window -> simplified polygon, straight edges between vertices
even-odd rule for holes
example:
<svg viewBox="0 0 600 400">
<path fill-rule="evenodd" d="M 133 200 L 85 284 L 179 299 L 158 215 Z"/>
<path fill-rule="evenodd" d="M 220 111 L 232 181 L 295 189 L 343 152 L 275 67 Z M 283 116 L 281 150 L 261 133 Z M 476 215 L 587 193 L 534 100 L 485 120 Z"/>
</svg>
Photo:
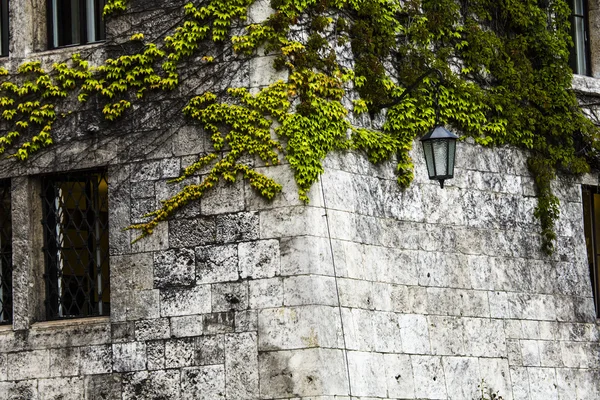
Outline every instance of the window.
<svg viewBox="0 0 600 400">
<path fill-rule="evenodd" d="M 12 243 L 11 220 L 11 198 L 10 183 L 7 181 L 0 181 L 0 324 L 10 324 L 12 321 Z"/>
<path fill-rule="evenodd" d="M 8 56 L 9 47 L 8 10 L 8 0 L 0 0 L 0 56 Z"/>
<path fill-rule="evenodd" d="M 595 305 L 597 317 L 600 317 L 600 226 L 600 192 L 597 187 L 590 187 L 584 186 L 582 190 L 584 218 L 584 228 L 587 252 Z"/>
<path fill-rule="evenodd" d="M 47 0 L 49 48 L 55 48 L 65 46 L 86 44 L 100 41 L 105 39 L 105 31 L 102 16 L 105 0 Z"/>
<path fill-rule="evenodd" d="M 54 319 L 109 315 L 110 311 L 110 298 L 108 244 L 108 186 L 105 172 L 85 172 L 76 174 L 48 177 L 42 181 L 44 239 L 46 301 L 46 309 L 47 319 Z"/>
<path fill-rule="evenodd" d="M 571 21 L 571 32 L 574 46 L 571 48 L 570 63 L 574 73 L 581 75 L 591 75 L 588 27 L 589 27 L 588 18 L 587 0 L 570 0 L 571 10 L 572 10 Z"/>
</svg>

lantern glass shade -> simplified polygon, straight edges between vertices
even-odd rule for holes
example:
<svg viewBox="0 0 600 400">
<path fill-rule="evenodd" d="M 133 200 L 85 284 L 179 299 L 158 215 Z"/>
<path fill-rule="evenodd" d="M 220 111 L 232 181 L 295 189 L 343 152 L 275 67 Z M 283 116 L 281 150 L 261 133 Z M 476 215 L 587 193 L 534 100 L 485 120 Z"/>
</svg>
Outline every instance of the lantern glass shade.
<svg viewBox="0 0 600 400">
<path fill-rule="evenodd" d="M 437 126 L 421 139 L 423 147 L 429 178 L 435 180 L 439 180 L 442 188 L 444 180 L 453 178 L 456 148 L 456 140 L 458 137 L 441 126 Z"/>
</svg>

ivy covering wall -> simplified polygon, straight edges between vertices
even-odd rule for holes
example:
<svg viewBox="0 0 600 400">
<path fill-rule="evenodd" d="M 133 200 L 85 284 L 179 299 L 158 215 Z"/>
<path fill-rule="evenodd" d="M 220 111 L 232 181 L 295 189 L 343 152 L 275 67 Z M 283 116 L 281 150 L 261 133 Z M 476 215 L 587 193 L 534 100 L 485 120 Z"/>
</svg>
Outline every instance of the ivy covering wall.
<svg viewBox="0 0 600 400">
<path fill-rule="evenodd" d="M 293 170 L 301 200 L 308 201 L 307 193 L 323 171 L 322 160 L 332 151 L 348 149 L 363 150 L 374 164 L 398 155 L 398 183 L 406 188 L 414 176 L 409 152 L 415 139 L 430 130 L 435 122 L 435 92 L 439 96 L 440 122 L 486 146 L 510 144 L 529 151 L 529 165 L 538 189 L 538 205 L 535 212 L 541 223 L 545 251 L 552 252 L 559 204 L 549 185 L 559 171 L 576 174 L 587 172 L 596 163 L 599 148 L 596 127 L 585 118 L 570 87 L 572 75 L 569 65 L 569 7 L 564 0 L 271 0 L 272 15 L 262 23 L 247 23 L 246 17 L 255 0 L 206 0 L 187 3 L 182 23 L 153 42 L 145 42 L 144 34 L 133 34 L 131 50 L 94 67 L 78 55 L 45 71 L 39 62 L 26 62 L 16 71 L 1 70 L 0 100 L 1 118 L 10 128 L 1 132 L 0 152 L 25 161 L 31 154 L 53 144 L 52 126 L 69 113 L 70 98 L 85 102 L 92 98 L 100 102 L 104 118 L 111 121 L 121 118 L 134 103 L 151 93 L 179 90 L 183 83 L 182 64 L 192 59 L 206 66 L 222 62 L 222 46 L 229 46 L 240 63 L 263 54 L 273 54 L 275 68 L 287 72 L 287 77 L 255 92 L 237 87 L 191 95 L 183 111 L 187 117 L 198 121 L 210 135 L 216 153 L 204 155 L 187 167 L 177 182 L 208 168 L 200 183 L 189 185 L 151 214 L 148 222 L 131 226 L 143 236 L 151 234 L 158 223 L 165 220 L 190 201 L 197 200 L 221 180 L 232 182 L 243 177 L 265 198 L 274 198 L 282 187 L 244 162 L 249 154 L 269 164 L 278 164 L 283 156 Z M 108 20 L 127 8 L 125 0 L 109 0 L 104 10 Z M 438 69 L 444 78 L 428 75 L 421 84 L 406 92 L 424 72 Z M 372 120 L 384 119 L 383 125 L 373 128 Z"/>
</svg>

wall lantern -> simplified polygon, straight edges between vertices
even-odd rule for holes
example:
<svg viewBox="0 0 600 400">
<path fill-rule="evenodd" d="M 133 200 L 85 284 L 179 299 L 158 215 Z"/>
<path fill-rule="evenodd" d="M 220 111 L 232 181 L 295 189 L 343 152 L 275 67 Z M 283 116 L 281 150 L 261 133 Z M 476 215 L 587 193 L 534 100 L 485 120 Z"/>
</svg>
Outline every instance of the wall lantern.
<svg viewBox="0 0 600 400">
<path fill-rule="evenodd" d="M 456 144 L 457 136 L 440 125 L 436 122 L 436 126 L 428 133 L 420 139 L 423 146 L 424 154 L 427 168 L 430 179 L 439 181 L 441 188 L 444 188 L 444 180 L 453 178 L 455 160 Z"/>
<path fill-rule="evenodd" d="M 457 135 L 449 131 L 439 123 L 438 85 L 434 83 L 435 124 L 433 129 L 420 139 L 423 146 L 424 154 L 427 168 L 430 179 L 439 181 L 442 189 L 444 186 L 444 181 L 453 178 L 455 161 Z M 404 98 L 421 84 L 425 78 L 433 73 L 437 74 L 439 78 L 439 82 L 444 82 L 443 75 L 439 69 L 431 68 L 424 73 L 393 102 L 385 105 L 387 107 L 399 104 Z"/>
</svg>

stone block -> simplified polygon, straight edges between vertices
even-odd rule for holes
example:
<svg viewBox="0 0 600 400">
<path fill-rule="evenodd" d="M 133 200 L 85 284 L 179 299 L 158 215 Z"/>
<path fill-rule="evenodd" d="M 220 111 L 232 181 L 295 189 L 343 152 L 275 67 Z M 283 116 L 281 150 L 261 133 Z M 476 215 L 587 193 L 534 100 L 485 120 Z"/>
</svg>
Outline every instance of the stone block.
<svg viewBox="0 0 600 400">
<path fill-rule="evenodd" d="M 195 281 L 195 255 L 193 250 L 182 248 L 180 249 L 172 249 L 155 253 L 154 256 L 154 288 L 164 288 L 174 286 L 191 286 Z"/>
<path fill-rule="evenodd" d="M 261 351 L 268 350 L 288 349 L 314 347 L 342 348 L 343 344 L 339 312 L 336 307 L 318 306 L 297 307 L 266 309 L 258 312 L 259 341 L 258 346 Z"/>
<path fill-rule="evenodd" d="M 185 338 L 181 339 L 165 340 L 165 368 L 178 368 L 191 366 L 195 365 L 195 342 L 193 338 Z"/>
<path fill-rule="evenodd" d="M 557 314 L 554 302 L 554 297 L 549 295 L 528 294 L 522 293 L 509 293 L 508 298 L 511 318 L 521 319 L 544 320 L 556 320 Z"/>
<path fill-rule="evenodd" d="M 241 279 L 250 278 L 254 279 L 267 278 L 271 278 L 280 275 L 280 263 L 279 240 L 261 240 L 259 241 L 247 242 L 239 243 L 238 247 L 239 261 L 239 270 Z"/>
<path fill-rule="evenodd" d="M 223 365 L 212 365 L 200 367 L 182 369 L 181 374 L 181 400 L 210 400 L 225 399 L 226 388 L 225 383 L 225 370 Z"/>
<path fill-rule="evenodd" d="M 282 276 L 310 274 L 324 275 L 333 276 L 333 267 L 332 254 L 329 241 L 325 238 L 314 237 L 310 236 L 284 238 L 280 240 L 281 272 Z"/>
<path fill-rule="evenodd" d="M 50 376 L 55 377 L 76 376 L 79 372 L 80 348 L 76 347 L 64 347 L 66 348 L 50 349 Z"/>
<path fill-rule="evenodd" d="M 385 368 L 385 377 L 388 396 L 394 398 L 414 398 L 415 392 L 413 374 L 410 356 L 399 354 L 383 354 L 383 360 Z"/>
<path fill-rule="evenodd" d="M 141 342 L 132 342 L 130 343 L 121 343 L 112 345 L 113 370 L 117 372 L 140 371 L 146 369 L 146 344 Z"/>
<path fill-rule="evenodd" d="M 140 253 L 136 254 L 119 256 L 111 256 L 110 262 L 111 276 L 111 291 L 138 290 L 148 290 L 153 288 L 152 256 L 150 253 Z"/>
<path fill-rule="evenodd" d="M 234 281 L 239 280 L 238 265 L 238 252 L 237 245 L 233 244 L 232 245 L 216 246 L 204 246 L 196 248 L 196 279 L 198 284 Z"/>
<path fill-rule="evenodd" d="M 174 219 L 169 221 L 169 247 L 192 247 L 209 244 L 215 242 L 216 236 L 216 224 L 214 218 L 206 217 L 205 218 L 183 219 Z"/>
<path fill-rule="evenodd" d="M 478 387 L 480 383 L 479 376 L 479 367 L 477 358 L 463 357 L 443 357 L 442 362 L 447 389 L 448 399 L 469 399 L 476 398 Z"/>
<path fill-rule="evenodd" d="M 247 310 L 245 311 L 241 311 L 235 312 L 234 319 L 235 317 L 235 332 L 258 332 L 258 314 L 256 310 Z"/>
<path fill-rule="evenodd" d="M 203 334 L 212 334 L 233 332 L 235 327 L 235 312 L 221 312 L 219 313 L 214 313 L 205 315 L 204 317 Z"/>
<path fill-rule="evenodd" d="M 126 320 L 152 319 L 159 318 L 159 290 L 141 290 L 139 291 L 133 291 L 128 294 L 126 302 L 127 306 L 126 313 Z"/>
<path fill-rule="evenodd" d="M 79 373 L 82 375 L 107 374 L 112 372 L 112 347 L 109 345 L 102 345 L 98 346 L 86 346 L 81 348 L 80 353 L 81 353 L 79 361 Z"/>
<path fill-rule="evenodd" d="M 484 379 L 487 385 L 494 393 L 498 392 L 506 400 L 512 400 L 514 391 L 515 390 L 510 390 L 515 387 L 514 383 L 511 379 L 512 372 L 509 370 L 508 361 L 504 358 L 479 358 L 479 365 L 480 375 L 482 379 Z M 515 394 L 514 398 L 522 398 Z"/>
<path fill-rule="evenodd" d="M 506 347 L 504 331 L 504 325 L 502 320 L 496 320 L 480 318 L 463 318 L 465 337 L 465 343 L 468 343 L 467 351 L 469 355 L 480 357 L 506 357 Z"/>
<path fill-rule="evenodd" d="M 365 258 L 366 248 L 363 244 L 345 241 L 333 240 L 331 245 L 335 262 L 336 273 L 340 277 L 372 282 L 377 280 L 376 278 L 374 269 L 363 267 L 367 265 Z"/>
<path fill-rule="evenodd" d="M 256 333 L 237 333 L 225 335 L 224 343 L 225 351 L 225 369 L 227 372 L 226 380 L 227 384 L 225 390 L 228 398 L 244 400 L 257 398 L 259 394 L 259 375 L 257 337 Z"/>
<path fill-rule="evenodd" d="M 436 355 L 464 355 L 466 351 L 466 347 L 463 322 L 462 318 L 455 317 L 433 316 L 427 317 L 428 323 L 428 329 L 432 353 Z"/>
<path fill-rule="evenodd" d="M 510 318 L 510 311 L 508 299 L 508 292 L 502 292 L 496 291 L 494 292 L 488 292 L 488 297 L 490 312 L 490 316 L 493 318 Z"/>
<path fill-rule="evenodd" d="M 353 395 L 358 396 L 387 397 L 387 384 L 386 380 L 384 358 L 383 354 L 365 352 L 347 351 L 349 373 L 351 385 L 351 391 Z"/>
<path fill-rule="evenodd" d="M 520 342 L 521 348 L 521 352 L 524 366 L 540 366 L 540 353 L 538 345 L 538 341 L 534 340 L 521 340 Z"/>
<path fill-rule="evenodd" d="M 430 354 L 431 352 L 429 338 L 428 325 L 426 317 L 421 315 L 411 315 L 407 314 L 398 316 L 403 353 L 414 354 Z"/>
<path fill-rule="evenodd" d="M 190 315 L 192 316 L 171 317 L 171 335 L 174 337 L 186 337 L 197 336 L 202 335 L 203 331 L 203 315 Z"/>
<path fill-rule="evenodd" d="M 231 282 L 229 283 L 212 284 L 211 286 L 212 312 L 226 312 L 234 310 L 244 310 L 248 308 L 248 282 Z"/>
<path fill-rule="evenodd" d="M 47 350 L 35 350 L 8 354 L 8 365 L 12 366 L 8 370 L 8 380 L 22 380 L 36 378 L 41 378 L 50 377 L 50 352 Z"/>
<path fill-rule="evenodd" d="M 373 283 L 373 305 L 375 310 L 402 313 L 410 313 L 412 312 L 409 306 L 409 290 L 407 286 L 382 283 Z M 341 279 L 338 278 L 338 286 L 340 286 Z"/>
<path fill-rule="evenodd" d="M 124 322 L 120 323 L 115 323 L 111 324 L 111 338 L 113 343 L 129 342 L 134 340 L 135 331 L 134 326 L 134 322 Z"/>
<path fill-rule="evenodd" d="M 577 381 L 579 377 L 576 374 L 574 370 L 568 369 L 560 368 L 556 370 L 557 388 L 558 394 L 558 398 L 562 400 L 577 400 Z"/>
<path fill-rule="evenodd" d="M 169 228 L 167 222 L 160 222 L 154 229 L 152 234 L 138 240 L 132 244 L 132 251 L 136 253 L 145 252 L 164 250 L 168 248 L 170 244 L 169 239 Z"/>
<path fill-rule="evenodd" d="M 418 398 L 441 399 L 447 398 L 447 395 L 445 379 L 440 357 L 428 356 L 422 356 L 412 355 L 410 357 L 414 375 L 415 391 L 415 396 Z"/>
<path fill-rule="evenodd" d="M 337 290 L 335 278 L 331 277 L 317 276 L 311 276 L 302 276 L 286 278 L 283 282 L 283 295 L 284 305 L 288 306 L 311 305 L 321 305 L 338 306 Z"/>
<path fill-rule="evenodd" d="M 205 193 L 201 199 L 201 208 L 203 215 L 209 215 L 240 212 L 244 210 L 245 206 L 244 201 L 244 184 L 242 180 L 231 183 L 221 180 L 213 188 Z"/>
<path fill-rule="evenodd" d="M 278 398 L 324 396 L 343 396 L 348 394 L 348 381 L 344 354 L 342 350 L 316 348 L 288 351 L 261 352 L 259 356 L 260 398 Z"/>
<path fill-rule="evenodd" d="M 161 290 L 160 297 L 160 312 L 161 316 L 178 316 L 209 313 L 211 308 L 211 293 L 209 285 L 198 285 L 191 288 L 174 288 Z"/>
<path fill-rule="evenodd" d="M 260 235 L 261 239 L 277 238 L 307 235 L 321 237 L 328 237 L 327 226 L 323 210 L 324 209 L 306 206 L 291 207 L 260 211 Z"/>
<path fill-rule="evenodd" d="M 135 166 L 134 171 L 131 176 L 131 182 L 150 181 L 159 179 L 161 174 L 160 164 L 160 160 L 153 160 L 140 163 Z"/>
<path fill-rule="evenodd" d="M 515 339 L 507 339 L 507 352 L 509 364 L 511 366 L 523 366 L 523 360 L 520 341 Z"/>
<path fill-rule="evenodd" d="M 68 378 L 62 378 L 40 379 L 38 383 L 39 400 L 52 400 L 56 399 L 67 400 L 78 400 L 84 398 L 84 380 L 80 377 L 72 377 Z"/>
<path fill-rule="evenodd" d="M 541 400 L 558 399 L 558 395 L 555 369 L 551 368 L 527 368 L 530 385 L 530 396 L 531 400 Z"/>
<path fill-rule="evenodd" d="M 170 326 L 168 318 L 160 318 L 156 319 L 135 321 L 135 337 L 137 341 L 145 341 L 152 340 L 170 338 Z"/>
<path fill-rule="evenodd" d="M 559 367 L 563 366 L 562 361 L 561 349 L 559 343 L 552 341 L 539 341 L 538 345 L 540 357 L 540 366 L 545 367 Z"/>
<path fill-rule="evenodd" d="M 120 374 L 108 374 L 104 375 L 90 375 L 84 377 L 84 391 L 85 393 L 84 398 L 87 400 L 98 400 L 117 399 L 121 398 L 121 378 Z"/>
<path fill-rule="evenodd" d="M 255 309 L 278 307 L 283 306 L 284 296 L 284 287 L 282 278 L 273 278 L 269 279 L 262 279 L 249 281 L 249 307 Z"/>
<path fill-rule="evenodd" d="M 374 351 L 375 339 L 375 330 L 373 312 L 359 309 L 342 308 L 342 319 L 343 323 L 346 347 L 347 349 L 361 351 Z"/>
<path fill-rule="evenodd" d="M 159 370 L 165 368 L 165 345 L 163 340 L 159 340 L 157 341 L 150 341 L 146 342 L 147 366 L 147 370 Z"/>
<path fill-rule="evenodd" d="M 197 365 L 207 365 L 224 364 L 225 360 L 225 348 L 224 335 L 209 335 L 205 336 L 195 337 L 196 362 Z"/>
<path fill-rule="evenodd" d="M 240 212 L 240 213 L 217 215 L 216 219 L 216 243 L 227 243 L 254 240 L 259 239 L 259 217 L 258 212 Z"/>
<path fill-rule="evenodd" d="M 176 400 L 180 399 L 180 370 L 161 370 L 148 372 L 146 371 L 124 374 L 122 382 L 123 388 L 122 400 L 153 399 L 163 399 Z"/>
</svg>

